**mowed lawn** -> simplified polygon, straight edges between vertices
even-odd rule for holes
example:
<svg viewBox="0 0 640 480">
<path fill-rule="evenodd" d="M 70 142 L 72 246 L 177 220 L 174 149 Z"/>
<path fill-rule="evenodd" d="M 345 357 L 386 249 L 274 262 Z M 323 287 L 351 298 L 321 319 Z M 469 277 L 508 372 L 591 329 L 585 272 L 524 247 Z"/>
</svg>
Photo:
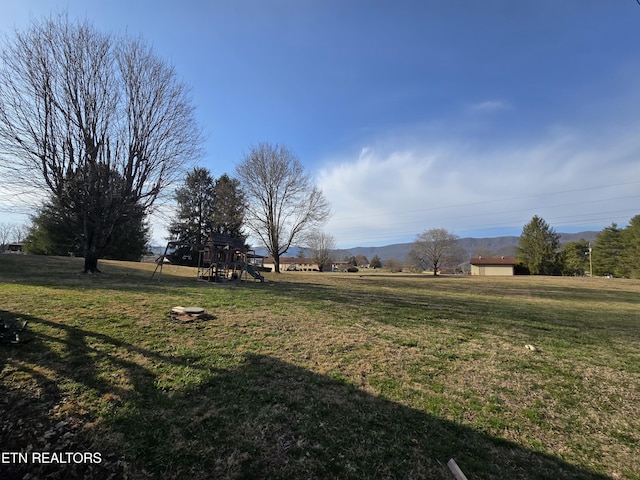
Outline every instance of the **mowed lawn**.
<svg viewBox="0 0 640 480">
<path fill-rule="evenodd" d="M 100 452 L 101 464 L 0 464 L 0 478 L 47 478 L 330 479 L 454 479 L 446 463 L 452 457 L 469 479 L 640 479 L 640 280 L 531 277 L 496 278 L 415 276 L 380 272 L 268 274 L 266 283 L 214 284 L 196 281 L 193 268 L 165 268 L 160 278 L 150 279 L 154 265 L 101 261 L 102 275 L 81 275 L 82 259 L 2 255 L 0 259 L 0 320 L 29 321 L 25 344 L 0 345 L 0 447 L 3 452 Z M 201 306 L 213 317 L 184 324 L 173 321 L 168 314 L 172 306 Z"/>
</svg>

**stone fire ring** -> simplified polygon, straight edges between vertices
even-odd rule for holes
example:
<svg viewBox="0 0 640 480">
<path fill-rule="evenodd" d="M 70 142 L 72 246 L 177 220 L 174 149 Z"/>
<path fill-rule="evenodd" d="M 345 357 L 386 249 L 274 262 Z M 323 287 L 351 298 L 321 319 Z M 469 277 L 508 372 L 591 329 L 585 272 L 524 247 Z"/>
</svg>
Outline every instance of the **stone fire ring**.
<svg viewBox="0 0 640 480">
<path fill-rule="evenodd" d="M 192 306 L 188 307 L 176 306 L 171 309 L 170 315 L 173 320 L 183 323 L 187 323 L 193 321 L 197 319 L 205 319 L 210 316 L 206 314 L 204 308 Z"/>
</svg>

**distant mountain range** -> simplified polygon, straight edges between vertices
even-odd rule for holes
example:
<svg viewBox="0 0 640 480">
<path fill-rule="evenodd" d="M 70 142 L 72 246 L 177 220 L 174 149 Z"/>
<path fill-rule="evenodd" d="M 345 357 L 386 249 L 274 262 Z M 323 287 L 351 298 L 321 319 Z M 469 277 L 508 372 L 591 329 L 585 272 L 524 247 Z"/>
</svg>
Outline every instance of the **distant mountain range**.
<svg viewBox="0 0 640 480">
<path fill-rule="evenodd" d="M 497 256 L 514 257 L 519 240 L 519 236 L 503 236 L 490 238 L 472 238 L 468 237 L 458 239 L 458 246 L 464 250 L 468 258 L 479 256 Z M 376 247 L 358 247 L 336 250 L 336 258 L 340 259 L 360 254 L 366 256 L 370 261 L 376 254 L 382 261 L 390 259 L 401 261 L 405 260 L 411 248 L 412 243 L 402 243 Z M 599 231 L 585 231 L 577 233 L 559 233 L 561 244 L 583 239 L 592 242 L 596 239 Z M 292 247 L 285 255 L 289 257 L 296 257 L 302 249 L 303 255 L 307 254 L 305 250 L 298 247 Z M 157 254 L 162 254 L 165 248 L 161 246 L 153 246 L 152 251 Z M 256 248 L 256 254 L 267 256 L 266 248 Z"/>
<path fill-rule="evenodd" d="M 503 237 L 483 238 L 472 238 L 468 237 L 458 239 L 458 246 L 464 250 L 468 258 L 472 258 L 479 255 L 486 256 L 497 256 L 514 257 L 519 241 L 519 236 L 501 236 Z M 359 247 L 337 250 L 337 258 L 351 257 L 360 254 L 365 255 L 370 261 L 376 254 L 381 260 L 390 259 L 401 261 L 405 260 L 411 248 L 412 243 L 403 243 L 377 247 Z M 561 237 L 559 241 L 563 244 L 582 239 L 593 242 L 599 232 L 595 231 L 585 231 L 573 234 L 563 233 L 558 233 Z"/>
</svg>

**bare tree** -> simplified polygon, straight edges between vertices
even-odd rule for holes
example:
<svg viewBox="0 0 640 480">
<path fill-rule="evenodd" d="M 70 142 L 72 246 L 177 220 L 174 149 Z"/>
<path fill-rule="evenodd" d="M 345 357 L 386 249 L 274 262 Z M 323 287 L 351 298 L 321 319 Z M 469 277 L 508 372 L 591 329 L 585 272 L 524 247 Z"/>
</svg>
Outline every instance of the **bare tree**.
<svg viewBox="0 0 640 480">
<path fill-rule="evenodd" d="M 9 223 L 4 223 L 0 223 L 0 252 L 3 252 L 6 248 L 11 236 L 14 231 L 14 225 Z"/>
<path fill-rule="evenodd" d="M 237 173 L 242 182 L 246 195 L 247 206 L 246 225 L 263 243 L 274 260 L 276 272 L 280 272 L 280 257 L 286 253 L 296 238 L 323 223 L 330 214 L 330 209 L 320 189 L 313 184 L 310 175 L 306 173 L 298 158 L 285 146 L 261 143 L 253 147 L 237 167 Z"/>
<path fill-rule="evenodd" d="M 101 251 L 112 241 L 112 233 L 117 225 L 128 221 L 130 210 L 140 208 L 147 214 L 159 196 L 181 173 L 184 165 L 199 153 L 200 135 L 186 86 L 177 80 L 174 70 L 157 57 L 143 41 L 116 37 L 98 32 L 88 22 L 72 23 L 65 15 L 33 23 L 29 29 L 5 40 L 0 57 L 0 170 L 3 175 L 28 189 L 51 193 L 71 216 L 80 219 L 85 259 L 85 272 L 96 272 Z"/>
<path fill-rule="evenodd" d="M 402 272 L 404 267 L 403 266 L 402 262 L 397 261 L 396 259 L 390 258 L 388 259 L 387 259 L 382 262 L 385 268 L 389 270 L 391 273 L 395 273 Z"/>
<path fill-rule="evenodd" d="M 327 233 L 317 230 L 315 230 L 308 234 L 305 241 L 306 245 L 311 251 L 312 259 L 318 266 L 321 272 L 331 268 L 333 261 L 333 252 L 335 249 L 335 240 L 333 236 Z"/>
<path fill-rule="evenodd" d="M 423 270 L 433 269 L 433 275 L 437 275 L 438 271 L 448 262 L 454 261 L 458 254 L 458 248 L 456 250 L 457 236 L 445 229 L 439 228 L 428 230 L 419 235 L 413 243 L 409 255 L 409 261 Z"/>
<path fill-rule="evenodd" d="M 29 225 L 22 223 L 24 224 L 17 224 L 13 225 L 12 231 L 13 239 L 16 242 L 20 243 L 25 241 L 29 232 Z"/>
<path fill-rule="evenodd" d="M 368 266 L 370 262 L 366 256 L 362 254 L 356 254 L 355 257 L 356 266 L 360 267 L 364 267 Z"/>
</svg>

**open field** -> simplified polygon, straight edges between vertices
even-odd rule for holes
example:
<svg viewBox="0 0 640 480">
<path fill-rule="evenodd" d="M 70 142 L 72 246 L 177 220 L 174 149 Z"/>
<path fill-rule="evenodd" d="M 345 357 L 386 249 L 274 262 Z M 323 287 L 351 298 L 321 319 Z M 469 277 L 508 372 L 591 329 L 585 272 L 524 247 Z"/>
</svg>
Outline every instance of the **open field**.
<svg viewBox="0 0 640 480">
<path fill-rule="evenodd" d="M 154 265 L 101 261 L 102 275 L 81 275 L 82 259 L 2 255 L 0 259 L 0 320 L 29 321 L 27 343 L 0 346 L 0 447 L 3 452 L 101 452 L 101 464 L 0 464 L 0 478 L 152 478 L 291 479 L 454 478 L 445 464 L 453 457 L 469 479 L 640 479 L 640 280 L 530 277 L 505 278 L 405 276 L 398 274 L 269 274 L 265 284 L 218 285 L 195 281 L 192 269 L 166 269 L 159 282 L 150 278 Z M 204 307 L 215 318 L 184 324 L 173 322 L 167 313 L 175 305 Z"/>
</svg>

